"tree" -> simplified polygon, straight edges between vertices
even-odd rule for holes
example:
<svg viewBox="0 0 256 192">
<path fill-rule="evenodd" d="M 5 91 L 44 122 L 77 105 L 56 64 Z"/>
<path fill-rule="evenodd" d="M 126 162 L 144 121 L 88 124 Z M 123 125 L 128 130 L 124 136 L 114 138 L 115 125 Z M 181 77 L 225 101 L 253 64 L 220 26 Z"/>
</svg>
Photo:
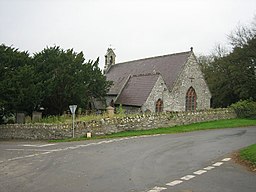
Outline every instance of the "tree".
<svg viewBox="0 0 256 192">
<path fill-rule="evenodd" d="M 251 28 L 240 26 L 236 30 L 232 32 L 229 38 L 232 49 L 229 53 L 221 54 L 219 53 L 220 49 L 211 55 L 202 57 L 198 60 L 201 64 L 206 80 L 212 93 L 213 99 L 213 107 L 225 107 L 230 105 L 242 99 L 250 99 L 256 100 L 256 91 L 255 87 L 256 81 L 256 31 Z"/>
<path fill-rule="evenodd" d="M 57 46 L 47 48 L 31 57 L 29 56 L 28 52 L 22 52 L 15 48 L 6 46 L 2 44 L 0 47 L 0 71 L 1 75 L 0 82 L 0 122 L 3 118 L 2 117 L 11 113 L 13 114 L 17 112 L 25 112 L 31 116 L 33 110 L 37 110 L 42 107 L 45 109 L 44 114 L 47 115 L 61 115 L 66 109 L 67 111 L 70 104 L 76 104 L 81 108 L 87 109 L 88 105 L 94 98 L 99 99 L 104 97 L 107 91 L 110 86 L 110 82 L 108 82 L 98 66 L 99 59 L 92 61 L 85 62 L 84 56 L 82 52 L 78 53 L 74 52 L 73 49 L 64 50 Z"/>
<path fill-rule="evenodd" d="M 32 65 L 32 61 L 27 52 L 21 52 L 17 49 L 10 47 L 6 46 L 2 44 L 0 47 L 0 71 L 1 75 L 0 84 L 0 107 L 2 112 L 2 116 L 9 113 L 14 113 L 20 111 L 25 111 L 31 113 L 35 109 L 39 102 L 37 95 L 38 91 L 36 88 L 36 82 L 34 76 L 34 70 Z"/>
<path fill-rule="evenodd" d="M 64 50 L 57 46 L 52 47 L 47 47 L 42 51 L 34 55 L 33 59 L 35 66 L 35 72 L 39 77 L 40 82 L 39 83 L 43 94 L 42 97 L 43 98 L 41 104 L 44 108 L 47 115 L 61 115 L 66 109 L 67 111 L 70 104 L 76 104 L 80 106 L 78 107 L 86 108 L 93 97 L 99 98 L 104 96 L 109 88 L 109 84 L 106 80 L 98 66 L 98 59 L 94 62 L 92 61 L 84 62 L 85 60 L 82 52 L 76 54 L 72 49 Z"/>
</svg>

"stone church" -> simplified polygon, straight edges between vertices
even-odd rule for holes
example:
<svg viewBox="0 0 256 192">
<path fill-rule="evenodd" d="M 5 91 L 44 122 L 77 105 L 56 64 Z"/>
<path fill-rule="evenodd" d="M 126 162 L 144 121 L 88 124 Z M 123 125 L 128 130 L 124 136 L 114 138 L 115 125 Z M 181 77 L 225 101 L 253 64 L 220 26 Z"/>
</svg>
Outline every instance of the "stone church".
<svg viewBox="0 0 256 192">
<path fill-rule="evenodd" d="M 109 106 L 117 107 L 121 105 L 127 112 L 151 112 L 174 111 L 193 111 L 206 109 L 210 109 L 210 104 L 211 94 L 208 87 L 196 58 L 193 52 L 193 47 L 190 51 L 142 59 L 120 63 L 116 63 L 116 56 L 112 48 L 108 48 L 105 58 L 105 62 L 104 73 L 108 81 L 112 81 L 113 83 L 106 97 L 106 104 Z"/>
</svg>

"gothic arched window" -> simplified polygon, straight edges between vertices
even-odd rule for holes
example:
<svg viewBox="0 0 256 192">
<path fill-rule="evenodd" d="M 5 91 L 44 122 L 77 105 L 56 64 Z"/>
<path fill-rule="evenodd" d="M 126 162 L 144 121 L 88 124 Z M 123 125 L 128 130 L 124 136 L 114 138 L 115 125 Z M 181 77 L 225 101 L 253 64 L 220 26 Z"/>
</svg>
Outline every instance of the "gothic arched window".
<svg viewBox="0 0 256 192">
<path fill-rule="evenodd" d="M 156 108 L 155 112 L 158 113 L 163 111 L 163 101 L 159 98 L 156 103 Z"/>
<path fill-rule="evenodd" d="M 190 87 L 187 92 L 186 95 L 186 107 L 185 105 L 186 111 L 194 111 L 192 112 L 196 111 L 197 97 L 195 90 L 193 87 Z"/>
</svg>

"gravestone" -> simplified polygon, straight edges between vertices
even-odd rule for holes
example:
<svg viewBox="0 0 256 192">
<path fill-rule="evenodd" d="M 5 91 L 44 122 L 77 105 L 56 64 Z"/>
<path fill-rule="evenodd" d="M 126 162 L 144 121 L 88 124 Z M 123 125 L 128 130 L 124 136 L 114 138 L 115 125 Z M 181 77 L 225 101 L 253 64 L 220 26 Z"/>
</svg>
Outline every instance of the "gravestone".
<svg viewBox="0 0 256 192">
<path fill-rule="evenodd" d="M 25 113 L 17 113 L 16 116 L 16 123 L 20 124 L 24 124 L 25 122 Z"/>
<path fill-rule="evenodd" d="M 39 122 L 42 118 L 42 112 L 38 112 L 34 111 L 32 114 L 32 121 L 35 122 Z"/>
</svg>

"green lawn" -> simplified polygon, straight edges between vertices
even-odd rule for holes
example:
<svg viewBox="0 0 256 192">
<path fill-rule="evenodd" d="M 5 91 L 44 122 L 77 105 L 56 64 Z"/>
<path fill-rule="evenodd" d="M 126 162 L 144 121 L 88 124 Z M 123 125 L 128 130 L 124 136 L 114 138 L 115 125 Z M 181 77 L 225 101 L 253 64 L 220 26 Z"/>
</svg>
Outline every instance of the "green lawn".
<svg viewBox="0 0 256 192">
<path fill-rule="evenodd" d="M 252 164 L 256 166 L 256 144 L 254 144 L 241 150 L 239 154 L 240 154 L 240 157 L 244 160 L 250 161 Z"/>
<path fill-rule="evenodd" d="M 196 123 L 188 125 L 179 126 L 163 128 L 154 129 L 148 130 L 128 131 L 101 136 L 94 136 L 94 137 L 90 139 L 116 138 L 119 137 L 127 137 L 144 135 L 165 134 L 171 134 L 178 133 L 195 131 L 202 130 L 218 129 L 229 128 L 242 127 L 251 126 L 255 126 L 256 124 L 256 119 L 230 119 L 228 120 L 221 120 L 208 122 Z M 59 142 L 76 141 L 85 140 L 88 138 L 82 137 L 81 138 L 77 138 L 73 139 L 72 138 L 60 140 L 52 140 L 49 142 Z"/>
</svg>

